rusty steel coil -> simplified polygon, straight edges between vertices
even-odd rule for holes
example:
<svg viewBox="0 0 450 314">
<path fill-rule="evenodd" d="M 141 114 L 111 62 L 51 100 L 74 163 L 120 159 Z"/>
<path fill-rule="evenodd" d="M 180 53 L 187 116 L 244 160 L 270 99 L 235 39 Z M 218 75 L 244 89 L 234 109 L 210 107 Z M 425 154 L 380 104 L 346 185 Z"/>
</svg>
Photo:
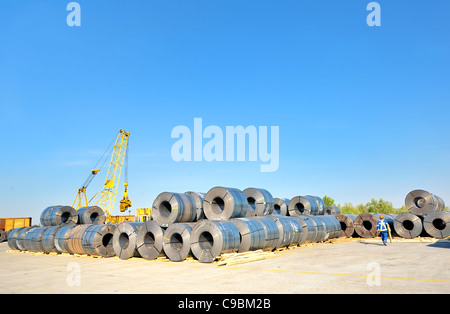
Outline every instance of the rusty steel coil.
<svg viewBox="0 0 450 314">
<path fill-rule="evenodd" d="M 272 215 L 274 208 L 274 201 L 273 197 L 270 192 L 264 189 L 251 187 L 246 189 L 242 191 L 247 199 L 248 207 L 246 216 L 255 216 Z"/>
<path fill-rule="evenodd" d="M 191 238 L 191 249 L 193 254 L 200 262 L 207 263 L 211 263 L 219 256 L 224 253 L 231 253 L 239 251 L 240 239 L 239 229 L 230 221 L 220 221 L 202 220 L 196 224 L 192 231 Z"/>
<path fill-rule="evenodd" d="M 164 255 L 163 246 L 164 229 L 160 225 L 154 221 L 150 220 L 143 223 L 139 228 L 137 235 L 136 246 L 139 253 L 141 257 L 148 260 L 152 260 Z"/>
<path fill-rule="evenodd" d="M 357 235 L 363 238 L 372 238 L 376 236 L 376 227 L 378 220 L 378 219 L 374 214 L 370 213 L 364 213 L 359 215 L 355 218 L 354 223 L 355 231 Z"/>
<path fill-rule="evenodd" d="M 191 245 L 191 239 L 192 229 L 195 225 L 195 223 L 175 223 L 170 226 L 164 231 L 163 242 L 163 248 L 164 252 L 169 259 L 176 262 L 185 260 L 188 257 L 192 256 Z"/>
<path fill-rule="evenodd" d="M 274 209 L 273 214 L 276 214 L 284 216 L 289 216 L 289 212 L 288 208 L 289 202 L 290 200 L 286 198 L 274 198 Z"/>
<path fill-rule="evenodd" d="M 355 229 L 354 222 L 357 215 L 349 214 L 339 214 L 335 215 L 336 219 L 340 222 L 341 230 L 340 237 L 345 237 L 349 238 L 353 237 L 355 233 Z"/>
<path fill-rule="evenodd" d="M 87 206 L 89 207 L 84 207 L 77 210 L 78 220 L 78 224 L 91 224 L 95 225 L 104 224 L 106 219 L 105 213 L 104 212 L 100 207 L 96 206 Z"/>
<path fill-rule="evenodd" d="M 422 223 L 423 218 L 422 216 L 418 216 L 409 212 L 406 212 L 396 216 L 394 222 L 394 228 L 396 233 L 400 236 L 407 239 L 411 239 L 417 237 L 421 235 L 423 231 L 423 221 Z"/>
<path fill-rule="evenodd" d="M 250 218 L 242 217 L 240 218 L 233 218 L 228 221 L 232 222 L 236 226 L 240 234 L 240 243 L 238 252 L 243 252 L 256 250 L 264 248 L 265 238 L 265 231 L 262 224 L 258 220 Z"/>
<path fill-rule="evenodd" d="M 81 242 L 82 248 L 86 254 L 93 256 L 111 257 L 115 256 L 113 245 L 113 237 L 116 226 L 115 224 L 95 224 L 89 226 L 85 231 L 82 238 Z"/>
<path fill-rule="evenodd" d="M 310 196 L 294 196 L 290 201 L 288 206 L 289 214 L 290 216 L 307 215 L 318 215 L 319 211 L 319 202 L 314 198 Z"/>
<path fill-rule="evenodd" d="M 195 207 L 195 201 L 189 194 L 181 193 L 164 192 L 159 194 L 153 202 L 152 213 L 153 220 L 157 222 L 160 226 L 165 228 L 176 222 L 191 222 L 196 221 L 197 217 L 197 211 Z"/>
<path fill-rule="evenodd" d="M 444 201 L 438 196 L 426 191 L 418 189 L 419 190 L 414 190 L 408 193 L 405 199 L 405 204 L 408 211 L 416 215 L 425 215 L 432 212 L 437 211 L 443 211 L 445 207 Z"/>
<path fill-rule="evenodd" d="M 123 222 L 116 226 L 113 236 L 113 248 L 115 253 L 119 258 L 124 260 L 133 257 L 140 257 L 139 251 L 137 249 L 137 234 L 140 227 L 143 223 L 141 222 Z"/>
<path fill-rule="evenodd" d="M 208 220 L 227 220 L 231 218 L 245 217 L 247 215 L 248 207 L 248 202 L 244 193 L 239 189 L 224 187 L 215 187 L 210 189 L 205 196 L 204 203 L 204 214 Z"/>
<path fill-rule="evenodd" d="M 450 236 L 450 211 L 438 211 L 434 212 L 428 214 L 424 217 L 423 224 L 425 231 L 431 236 L 438 239 L 442 239 L 446 238 Z"/>
<path fill-rule="evenodd" d="M 196 219 L 194 220 L 198 221 L 205 218 L 203 206 L 203 202 L 205 197 L 205 193 L 189 191 L 184 193 L 187 194 L 192 197 L 192 198 L 194 201 L 194 205 L 196 212 Z"/>
</svg>

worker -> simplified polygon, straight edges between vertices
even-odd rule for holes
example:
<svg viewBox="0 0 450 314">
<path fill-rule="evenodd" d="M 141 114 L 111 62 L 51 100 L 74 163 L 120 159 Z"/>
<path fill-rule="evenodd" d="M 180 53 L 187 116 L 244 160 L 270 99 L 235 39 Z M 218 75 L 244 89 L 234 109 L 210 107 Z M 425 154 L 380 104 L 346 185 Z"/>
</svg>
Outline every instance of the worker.
<svg viewBox="0 0 450 314">
<path fill-rule="evenodd" d="M 382 215 L 379 216 L 380 220 L 377 223 L 377 232 L 379 232 L 384 246 L 386 246 L 389 228 L 389 227 L 388 223 L 384 220 L 384 216 Z"/>
</svg>

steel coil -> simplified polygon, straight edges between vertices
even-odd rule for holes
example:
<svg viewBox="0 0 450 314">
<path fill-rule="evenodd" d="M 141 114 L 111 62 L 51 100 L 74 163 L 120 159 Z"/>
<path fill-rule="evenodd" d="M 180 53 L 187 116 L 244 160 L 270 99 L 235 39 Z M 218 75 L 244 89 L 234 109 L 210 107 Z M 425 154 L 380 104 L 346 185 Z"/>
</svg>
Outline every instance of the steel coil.
<svg viewBox="0 0 450 314">
<path fill-rule="evenodd" d="M 90 225 L 85 231 L 82 238 L 81 242 L 82 248 L 86 254 L 93 256 L 111 257 L 115 256 L 113 245 L 113 238 L 114 232 L 117 226 L 114 224 L 98 224 L 96 225 Z"/>
<path fill-rule="evenodd" d="M 78 224 L 90 224 L 97 225 L 104 224 L 106 219 L 105 213 L 104 212 L 100 207 L 96 206 L 87 206 L 89 207 L 84 207 L 77 210 L 78 220 Z"/>
<path fill-rule="evenodd" d="M 164 231 L 163 244 L 163 248 L 164 252 L 169 259 L 176 262 L 185 260 L 187 257 L 192 256 L 191 245 L 191 239 L 192 229 L 195 225 L 195 223 L 175 223 L 170 226 Z"/>
<path fill-rule="evenodd" d="M 278 226 L 274 220 L 267 216 L 255 216 L 251 219 L 254 219 L 261 223 L 265 233 L 265 239 L 264 244 L 262 248 L 264 251 L 268 251 L 272 250 L 278 246 L 280 237 L 280 232 Z"/>
<path fill-rule="evenodd" d="M 246 216 L 255 216 L 272 215 L 274 208 L 274 201 L 273 197 L 270 192 L 264 189 L 259 188 L 255 188 L 249 187 L 251 188 L 246 188 L 243 192 L 247 200 L 248 208 Z"/>
<path fill-rule="evenodd" d="M 278 243 L 276 244 L 275 248 L 287 247 L 294 244 L 298 244 L 301 239 L 302 226 L 297 220 L 290 217 L 283 216 L 279 215 L 269 215 L 268 217 L 272 219 L 277 225 L 280 234 Z"/>
<path fill-rule="evenodd" d="M 244 193 L 240 190 L 233 188 L 219 187 L 215 187 L 210 189 L 205 196 L 204 203 L 204 213 L 208 220 L 227 220 L 231 218 L 245 217 L 247 213 L 248 209 L 248 202 L 246 197 Z"/>
<path fill-rule="evenodd" d="M 152 220 L 144 222 L 140 227 L 137 234 L 137 238 L 136 243 L 137 249 L 141 257 L 148 260 L 152 260 L 164 255 L 163 244 L 164 230 L 159 224 Z"/>
<path fill-rule="evenodd" d="M 19 250 L 23 251 L 26 250 L 24 243 L 26 234 L 32 229 L 34 228 L 32 227 L 25 227 L 25 228 L 20 230 L 17 235 L 16 242 L 16 244 Z"/>
<path fill-rule="evenodd" d="M 197 212 L 194 206 L 195 201 L 193 199 L 190 195 L 183 193 L 179 193 L 163 192 L 157 196 L 153 203 L 152 212 L 153 220 L 157 222 L 161 227 L 167 227 L 176 222 L 191 222 L 195 221 L 197 216 Z"/>
<path fill-rule="evenodd" d="M 26 227 L 18 227 L 20 228 L 15 228 L 11 230 L 8 236 L 8 245 L 11 249 L 15 250 L 19 250 L 19 248 L 17 245 L 17 239 L 19 234 L 21 230 L 28 228 Z"/>
<path fill-rule="evenodd" d="M 238 252 L 243 252 L 256 250 L 264 248 L 265 238 L 265 233 L 264 229 L 262 225 L 259 221 L 255 219 L 248 218 L 242 217 L 244 218 L 233 218 L 228 221 L 232 222 L 236 226 L 240 234 L 240 243 Z"/>
<path fill-rule="evenodd" d="M 289 212 L 288 208 L 289 202 L 290 200 L 286 198 L 274 198 L 274 207 L 273 214 L 276 214 L 284 216 L 289 216 Z"/>
<path fill-rule="evenodd" d="M 318 232 L 316 227 L 316 223 L 309 217 L 311 216 L 304 215 L 301 215 L 297 216 L 291 216 L 296 219 L 301 223 L 302 227 L 302 235 L 301 239 L 299 243 L 300 244 L 315 242 L 317 237 Z"/>
<path fill-rule="evenodd" d="M 432 212 L 437 211 L 441 211 L 445 209 L 445 204 L 443 200 L 439 197 L 433 194 L 423 190 L 413 190 L 407 194 L 405 200 L 405 204 L 409 212 L 410 212 L 416 215 L 425 215 Z"/>
<path fill-rule="evenodd" d="M 313 198 L 317 203 L 318 210 L 316 215 L 323 215 L 325 214 L 325 210 L 326 206 L 322 198 L 317 196 L 307 195 L 309 197 Z"/>
<path fill-rule="evenodd" d="M 116 226 L 113 237 L 113 248 L 115 253 L 119 258 L 124 260 L 133 257 L 140 257 L 139 251 L 137 249 L 137 234 L 140 227 L 143 223 L 139 222 L 123 222 Z"/>
<path fill-rule="evenodd" d="M 340 237 L 342 231 L 340 223 L 334 215 L 323 215 L 317 217 L 324 222 L 326 235 L 325 236 L 325 240 L 330 239 L 332 239 Z"/>
<path fill-rule="evenodd" d="M 400 236 L 404 238 L 411 239 L 417 237 L 421 235 L 423 231 L 423 222 L 422 224 L 423 217 L 415 215 L 409 212 L 406 212 L 396 216 L 394 223 L 394 228 L 396 233 Z"/>
<path fill-rule="evenodd" d="M 326 206 L 325 211 L 325 215 L 336 215 L 341 214 L 340 208 L 337 206 Z"/>
<path fill-rule="evenodd" d="M 288 207 L 289 212 L 290 216 L 307 215 L 317 215 L 319 212 L 319 205 L 318 201 L 314 198 L 310 196 L 294 196 L 290 201 Z"/>
<path fill-rule="evenodd" d="M 84 234 L 87 229 L 93 225 L 91 224 L 84 224 L 82 225 L 77 225 L 68 233 L 68 237 L 66 241 L 66 248 L 69 253 L 81 255 L 86 253 L 83 247 L 82 242 Z"/>
<path fill-rule="evenodd" d="M 424 218 L 423 225 L 426 232 L 431 236 L 438 239 L 442 239 L 446 238 L 450 236 L 450 211 L 437 211 L 439 212 L 434 212 L 427 214 Z"/>
<path fill-rule="evenodd" d="M 376 236 L 376 227 L 378 220 L 378 219 L 374 214 L 370 213 L 364 213 L 357 216 L 354 221 L 355 232 L 361 237 L 364 238 L 372 238 Z"/>
<path fill-rule="evenodd" d="M 192 231 L 191 238 L 191 249 L 193 254 L 200 262 L 209 263 L 214 261 L 219 256 L 224 253 L 230 253 L 239 251 L 240 241 L 240 235 L 238 230 L 234 224 L 228 221 L 220 221 L 202 220 L 196 224 Z"/>
<path fill-rule="evenodd" d="M 78 218 L 77 211 L 73 207 L 69 206 L 54 206 L 50 209 L 47 208 L 44 210 L 45 214 L 41 215 L 42 223 L 43 226 L 53 226 L 66 225 L 75 224 L 78 222 Z"/>
<path fill-rule="evenodd" d="M 355 229 L 354 222 L 357 215 L 347 214 L 336 214 L 338 215 L 334 215 L 339 222 L 341 227 L 341 232 L 340 237 L 344 237 L 351 238 L 355 233 Z"/>
<path fill-rule="evenodd" d="M 71 231 L 77 225 L 68 225 L 64 226 L 61 226 L 59 230 L 56 232 L 55 237 L 55 249 L 57 253 L 70 253 L 68 247 L 68 241 Z"/>
<path fill-rule="evenodd" d="M 194 205 L 196 212 L 196 219 L 194 220 L 198 221 L 205 218 L 203 206 L 203 202 L 206 194 L 199 192 L 198 192 L 189 191 L 184 193 L 187 194 L 191 196 L 194 201 Z"/>
<path fill-rule="evenodd" d="M 43 234 L 49 227 L 34 227 L 27 232 L 24 237 L 23 246 L 24 244 L 24 249 L 31 252 L 43 252 L 42 242 L 42 238 Z"/>
<path fill-rule="evenodd" d="M 40 222 L 42 226 L 49 226 L 51 225 L 49 220 L 48 216 L 51 210 L 57 207 L 60 207 L 64 205 L 53 205 L 55 206 L 50 206 L 44 209 L 41 213 L 40 218 Z"/>
<path fill-rule="evenodd" d="M 326 240 L 327 239 L 327 235 L 325 223 L 317 216 L 313 215 L 307 215 L 311 218 L 310 219 L 314 221 L 316 230 L 317 231 L 315 239 L 311 242 L 321 242 Z"/>
<path fill-rule="evenodd" d="M 46 253 L 58 252 L 55 245 L 55 238 L 57 231 L 63 226 L 49 226 L 44 232 L 42 236 L 42 244 L 43 252 Z"/>
</svg>

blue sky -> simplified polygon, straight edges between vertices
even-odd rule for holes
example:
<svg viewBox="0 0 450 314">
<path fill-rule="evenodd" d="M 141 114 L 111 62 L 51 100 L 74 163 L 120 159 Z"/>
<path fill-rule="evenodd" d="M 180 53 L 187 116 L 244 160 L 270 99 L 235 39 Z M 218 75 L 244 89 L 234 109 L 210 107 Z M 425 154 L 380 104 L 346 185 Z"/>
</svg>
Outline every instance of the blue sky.
<svg viewBox="0 0 450 314">
<path fill-rule="evenodd" d="M 265 188 L 276 197 L 292 197 L 298 195 L 330 195 L 338 202 L 367 203 L 372 197 L 385 199 L 400 207 L 409 191 L 420 187 L 441 196 L 450 203 L 449 168 L 450 42 L 449 1 L 381 1 L 381 27 L 369 27 L 366 22 L 368 0 L 331 1 L 269 0 L 78 1 L 81 7 L 81 27 L 69 27 L 66 23 L 68 1 L 2 1 L 0 15 L 0 129 L 4 138 L 0 158 L 0 216 L 31 216 L 36 224 L 43 208 L 55 204 L 72 204 L 79 187 L 120 128 L 130 132 L 129 171 L 129 194 L 134 207 L 150 207 L 158 194 L 165 191 L 180 192 L 191 190 L 205 192 L 217 185 L 244 189 L 251 186 Z M 204 126 L 280 126 L 280 169 L 270 173 L 260 173 L 260 162 L 174 162 L 171 157 L 171 130 L 178 125 L 193 127 L 194 117 L 201 117 Z M 87 190 L 90 196 L 101 189 L 106 173 L 106 168 Z M 118 199 L 123 191 L 121 182 Z"/>
</svg>

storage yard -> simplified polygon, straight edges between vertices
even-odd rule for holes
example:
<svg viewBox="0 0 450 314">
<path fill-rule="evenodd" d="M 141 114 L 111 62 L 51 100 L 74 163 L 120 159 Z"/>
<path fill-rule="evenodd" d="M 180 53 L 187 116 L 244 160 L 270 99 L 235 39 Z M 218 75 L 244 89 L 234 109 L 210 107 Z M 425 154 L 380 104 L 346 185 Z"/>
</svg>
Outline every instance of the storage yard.
<svg viewBox="0 0 450 314">
<path fill-rule="evenodd" d="M 242 191 L 235 188 L 213 187 L 206 193 L 162 193 L 154 200 L 151 220 L 140 222 L 105 223 L 105 215 L 100 207 L 90 206 L 76 210 L 70 206 L 50 206 L 41 213 L 41 226 L 15 228 L 9 232 L 8 243 L 1 243 L 2 283 L 1 292 L 8 293 L 215 293 L 450 293 L 450 270 L 446 261 L 450 247 L 450 217 L 441 198 L 423 190 L 409 192 L 405 200 L 409 212 L 401 215 L 383 214 L 393 234 L 386 248 L 377 235 L 376 227 L 380 214 L 366 213 L 357 216 L 341 214 L 338 207 L 326 207 L 319 196 L 296 196 L 289 201 L 275 198 L 267 190 L 251 188 Z M 219 282 L 217 289 L 210 289 Z"/>
</svg>

